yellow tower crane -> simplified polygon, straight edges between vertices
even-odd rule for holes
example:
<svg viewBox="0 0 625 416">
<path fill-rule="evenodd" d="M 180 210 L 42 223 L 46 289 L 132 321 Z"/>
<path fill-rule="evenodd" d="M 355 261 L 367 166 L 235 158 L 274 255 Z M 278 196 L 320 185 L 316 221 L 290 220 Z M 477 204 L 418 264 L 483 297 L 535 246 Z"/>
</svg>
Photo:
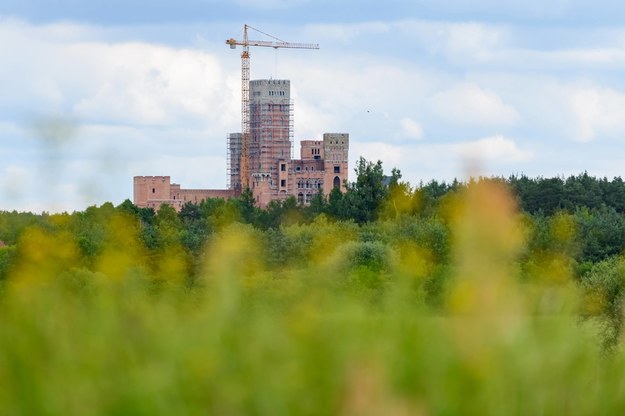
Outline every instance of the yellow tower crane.
<svg viewBox="0 0 625 416">
<path fill-rule="evenodd" d="M 287 42 L 245 24 L 243 28 L 243 40 L 238 40 L 231 38 L 226 40 L 226 44 L 230 45 L 230 49 L 235 49 L 237 45 L 242 46 L 243 50 L 241 54 L 242 64 L 242 100 L 241 104 L 242 124 L 241 158 L 240 165 L 241 185 L 243 189 L 249 187 L 250 168 L 249 167 L 249 153 L 248 155 L 250 130 L 249 125 L 249 92 L 250 70 L 250 61 L 249 46 L 271 47 L 275 49 L 282 48 L 315 49 L 319 49 L 319 44 L 295 43 Z M 248 29 L 254 30 L 275 40 L 272 41 L 263 41 L 249 40 L 248 35 Z"/>
</svg>

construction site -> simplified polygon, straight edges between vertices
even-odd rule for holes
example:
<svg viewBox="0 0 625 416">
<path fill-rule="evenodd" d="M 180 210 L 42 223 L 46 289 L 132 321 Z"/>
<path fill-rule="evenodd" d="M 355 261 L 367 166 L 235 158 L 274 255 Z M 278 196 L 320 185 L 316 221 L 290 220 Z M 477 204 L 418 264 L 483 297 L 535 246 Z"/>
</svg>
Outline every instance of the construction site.
<svg viewBox="0 0 625 416">
<path fill-rule="evenodd" d="M 241 132 L 227 134 L 227 189 L 184 189 L 178 184 L 171 182 L 170 176 L 134 176 L 134 202 L 137 206 L 157 209 L 163 204 L 168 204 L 179 210 L 188 202 L 197 203 L 209 198 L 236 198 L 244 189 L 250 189 L 258 206 L 264 208 L 272 201 L 282 201 L 293 195 L 299 204 L 308 205 L 315 194 L 321 192 L 326 196 L 335 188 L 344 189 L 348 176 L 349 135 L 345 133 L 324 133 L 322 138 L 300 140 L 299 160 L 294 158 L 294 123 L 290 81 L 285 79 L 268 79 L 250 80 L 250 46 L 280 48 L 319 49 L 319 45 L 286 42 L 245 25 L 242 39 L 227 38 L 226 43 L 231 49 L 242 46 L 241 61 Z M 270 41 L 249 40 L 248 35 L 250 28 L 274 39 Z"/>
</svg>

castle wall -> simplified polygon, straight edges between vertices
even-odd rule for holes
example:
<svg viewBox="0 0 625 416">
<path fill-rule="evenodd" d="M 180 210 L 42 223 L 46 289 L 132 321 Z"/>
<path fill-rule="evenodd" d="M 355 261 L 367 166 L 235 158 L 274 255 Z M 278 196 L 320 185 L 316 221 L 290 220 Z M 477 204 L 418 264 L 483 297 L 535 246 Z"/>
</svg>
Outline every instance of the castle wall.
<svg viewBox="0 0 625 416">
<path fill-rule="evenodd" d="M 228 199 L 236 196 L 238 194 L 232 189 L 225 189 L 221 190 L 215 189 L 180 189 L 177 200 L 183 204 L 187 202 L 198 203 L 204 200 L 212 198 L 219 198 Z"/>
<path fill-rule="evenodd" d="M 314 195 L 318 193 L 320 189 L 324 189 L 324 165 L 323 160 L 317 159 L 306 159 L 302 160 L 293 160 L 293 168 L 290 174 L 291 178 L 290 180 L 291 186 L 289 194 L 295 196 L 299 204 L 308 204 Z"/>
<path fill-rule="evenodd" d="M 210 198 L 221 198 L 228 199 L 238 196 L 239 192 L 233 189 L 218 190 L 212 189 L 182 189 L 179 184 L 170 184 L 170 176 L 136 176 L 134 179 L 134 204 L 141 208 L 151 208 L 158 210 L 162 204 L 170 205 L 178 211 L 188 202 L 197 203 Z"/>
</svg>

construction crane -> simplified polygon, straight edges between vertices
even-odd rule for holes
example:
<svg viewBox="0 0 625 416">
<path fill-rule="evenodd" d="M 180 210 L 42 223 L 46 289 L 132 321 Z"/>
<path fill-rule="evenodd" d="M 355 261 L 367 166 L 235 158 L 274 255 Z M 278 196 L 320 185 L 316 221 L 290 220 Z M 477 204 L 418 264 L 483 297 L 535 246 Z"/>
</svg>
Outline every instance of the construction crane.
<svg viewBox="0 0 625 416">
<path fill-rule="evenodd" d="M 243 50 L 241 54 L 242 64 L 242 73 L 241 77 L 242 85 L 242 99 L 241 103 L 242 125 L 241 156 L 240 165 L 241 185 L 243 189 L 249 187 L 249 176 L 250 171 L 248 154 L 250 133 L 249 118 L 249 92 L 250 70 L 250 59 L 249 46 L 270 47 L 275 49 L 282 48 L 313 49 L 319 49 L 319 44 L 297 43 L 293 43 L 287 42 L 245 24 L 243 28 L 243 40 L 238 40 L 231 38 L 226 40 L 226 44 L 230 45 L 230 49 L 235 49 L 237 45 L 242 46 Z M 263 41 L 249 40 L 248 35 L 248 28 L 274 39 L 273 41 Z"/>
</svg>

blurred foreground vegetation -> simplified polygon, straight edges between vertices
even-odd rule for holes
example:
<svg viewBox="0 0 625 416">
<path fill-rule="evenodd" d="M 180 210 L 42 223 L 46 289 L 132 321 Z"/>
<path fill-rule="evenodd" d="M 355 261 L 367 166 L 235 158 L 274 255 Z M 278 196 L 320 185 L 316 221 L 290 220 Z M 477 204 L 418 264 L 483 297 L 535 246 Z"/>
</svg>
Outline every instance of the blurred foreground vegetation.
<svg viewBox="0 0 625 416">
<path fill-rule="evenodd" d="M 157 210 L 141 209 L 127 201 L 116 207 L 109 203 L 70 214 L 36 214 L 0 212 L 0 360 L 0 414 L 227 414 L 335 414 L 358 415 L 471 414 L 620 414 L 625 407 L 625 357 L 621 342 L 625 280 L 625 186 L 620 179 L 598 180 L 585 174 L 567 179 L 482 179 L 450 184 L 432 182 L 412 189 L 397 171 L 385 178 L 381 165 L 359 160 L 356 179 L 344 194 L 333 192 L 327 200 L 318 195 L 309 207 L 300 207 L 291 199 L 259 211 L 248 192 L 235 201 L 211 200 L 185 206 L 179 214 L 166 205 Z"/>
</svg>

